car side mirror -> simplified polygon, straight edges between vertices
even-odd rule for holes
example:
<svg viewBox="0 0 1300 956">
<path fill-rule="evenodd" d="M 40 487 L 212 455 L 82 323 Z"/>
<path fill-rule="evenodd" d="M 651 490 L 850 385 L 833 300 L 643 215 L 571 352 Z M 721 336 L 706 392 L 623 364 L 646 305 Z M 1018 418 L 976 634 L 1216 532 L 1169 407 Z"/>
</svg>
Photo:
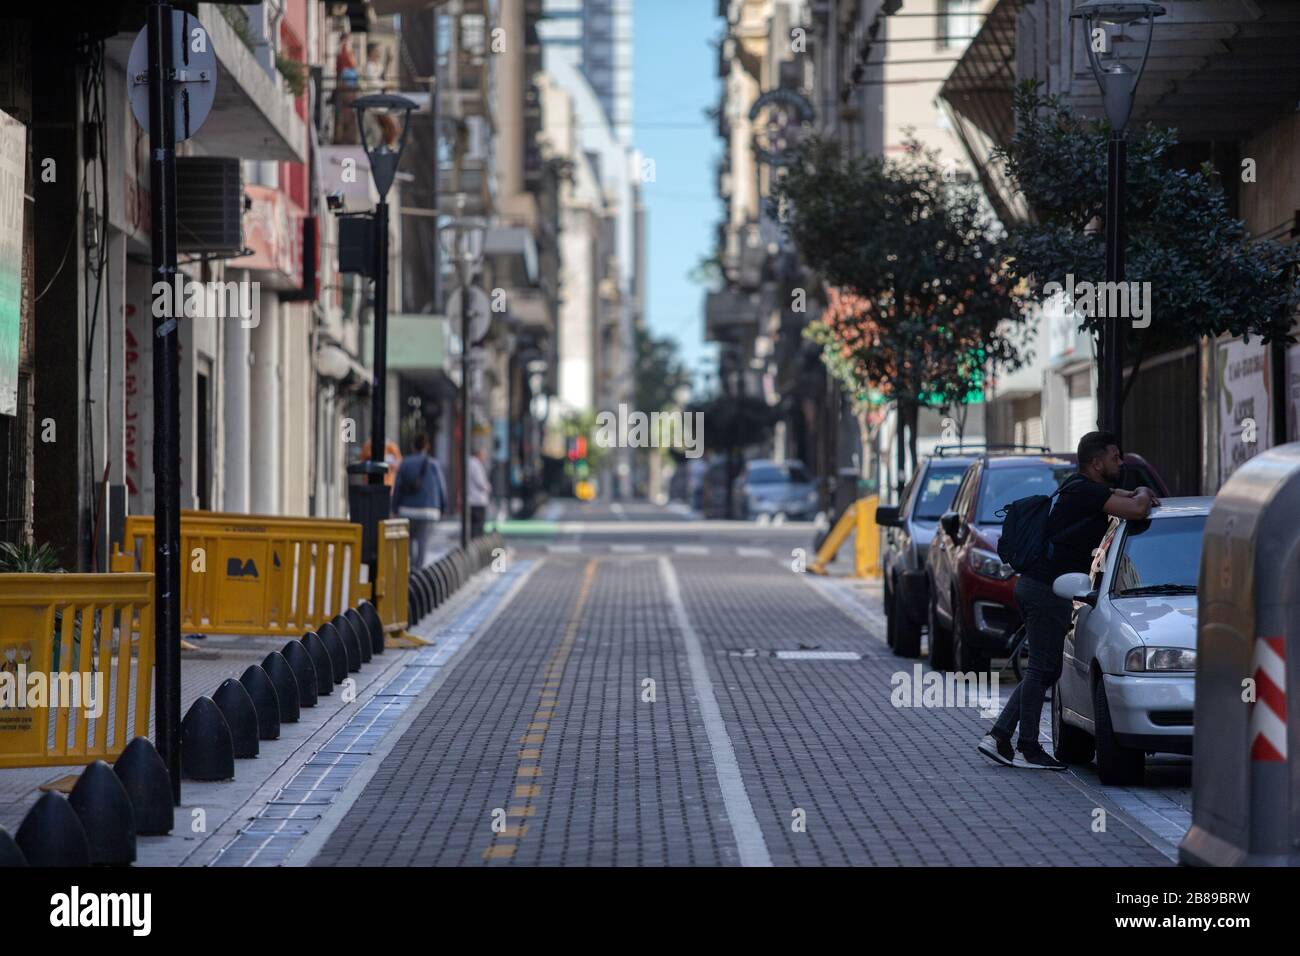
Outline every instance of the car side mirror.
<svg viewBox="0 0 1300 956">
<path fill-rule="evenodd" d="M 940 520 L 940 524 L 943 529 L 954 542 L 958 542 L 961 529 L 961 519 L 959 514 L 953 511 L 948 511 L 941 516 Z"/>
<path fill-rule="evenodd" d="M 1057 577 L 1053 584 L 1053 593 L 1059 597 L 1095 606 L 1098 596 L 1098 592 L 1092 588 L 1090 576 L 1081 572 L 1071 572 Z"/>
<path fill-rule="evenodd" d="M 900 527 L 899 506 L 880 506 L 876 508 L 875 517 L 875 521 L 878 526 L 883 527 Z"/>
</svg>

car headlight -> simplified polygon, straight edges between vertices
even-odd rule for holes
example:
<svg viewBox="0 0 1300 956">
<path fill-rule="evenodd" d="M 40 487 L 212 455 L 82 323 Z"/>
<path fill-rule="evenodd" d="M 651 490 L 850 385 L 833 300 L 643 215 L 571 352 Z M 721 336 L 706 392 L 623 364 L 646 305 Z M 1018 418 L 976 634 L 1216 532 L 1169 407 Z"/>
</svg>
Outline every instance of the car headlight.
<svg viewBox="0 0 1300 956">
<path fill-rule="evenodd" d="M 1196 671 L 1196 651 L 1191 649 L 1160 647 L 1136 647 L 1127 652 L 1124 667 L 1126 671 L 1142 672 L 1149 671 Z"/>
<path fill-rule="evenodd" d="M 1015 572 L 1011 566 L 1002 562 L 999 556 L 991 552 L 980 549 L 974 548 L 969 553 L 969 564 L 972 570 L 979 575 L 999 580 L 1005 580 L 1011 577 Z"/>
</svg>

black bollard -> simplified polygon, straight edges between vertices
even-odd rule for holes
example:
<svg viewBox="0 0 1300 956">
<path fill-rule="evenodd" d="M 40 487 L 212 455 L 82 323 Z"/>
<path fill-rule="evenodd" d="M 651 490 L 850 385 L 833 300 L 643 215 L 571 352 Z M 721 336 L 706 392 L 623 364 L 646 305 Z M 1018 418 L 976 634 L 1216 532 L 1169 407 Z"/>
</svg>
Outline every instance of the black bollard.
<svg viewBox="0 0 1300 956">
<path fill-rule="evenodd" d="M 165 835 L 172 831 L 174 824 L 174 809 L 169 772 L 152 742 L 147 737 L 137 737 L 130 741 L 114 764 L 113 770 L 123 785 L 131 801 L 137 835 Z"/>
<path fill-rule="evenodd" d="M 349 668 L 347 653 L 343 640 L 336 627 L 330 622 L 325 622 L 318 627 L 317 632 L 329 653 L 331 661 L 331 675 L 335 684 L 340 684 L 346 679 Z"/>
<path fill-rule="evenodd" d="M 358 612 L 367 628 L 371 642 L 372 652 L 377 655 L 385 652 L 385 633 L 383 624 L 376 607 L 368 601 L 362 600 L 358 606 Z"/>
<path fill-rule="evenodd" d="M 279 708 L 279 719 L 281 723 L 292 723 L 300 721 L 301 693 L 298 680 L 290 664 L 281 652 L 271 651 L 264 659 L 261 666 L 265 670 L 275 689 Z M 313 692 L 315 678 L 312 673 Z M 305 661 L 310 666 L 310 659 Z"/>
<path fill-rule="evenodd" d="M 105 761 L 96 761 L 86 767 L 69 795 L 68 802 L 81 821 L 88 840 L 91 865 L 128 866 L 136 860 L 136 829 L 131 799 L 121 781 Z"/>
<path fill-rule="evenodd" d="M 257 711 L 247 691 L 238 680 L 227 678 L 222 683 L 212 697 L 226 719 L 231 735 L 234 757 L 241 759 L 256 757 L 259 752 L 259 739 L 260 735 Z"/>
<path fill-rule="evenodd" d="M 331 694 L 334 685 L 332 658 L 325 643 L 315 631 L 309 631 L 304 636 L 301 643 L 308 652 L 316 674 L 316 691 L 319 696 L 327 696 Z"/>
<path fill-rule="evenodd" d="M 84 867 L 90 865 L 90 847 L 84 828 L 78 816 L 61 793 L 49 790 L 32 807 L 22 821 L 15 837 L 15 841 L 29 865 L 35 867 Z"/>
<path fill-rule="evenodd" d="M 252 702 L 256 715 L 260 740 L 278 740 L 280 735 L 280 705 L 278 693 L 268 673 L 259 665 L 249 665 L 239 679 Z"/>
<path fill-rule="evenodd" d="M 216 781 L 232 779 L 234 775 L 234 754 L 231 730 L 222 711 L 211 697 L 201 696 L 191 706 L 182 721 L 182 778 L 201 781 Z"/>
<path fill-rule="evenodd" d="M 360 649 L 362 663 L 369 663 L 373 658 L 373 649 L 371 636 L 365 622 L 354 607 L 343 612 L 343 617 L 350 625 L 357 638 Z"/>
<path fill-rule="evenodd" d="M 354 673 L 360 670 L 362 663 L 360 644 L 350 624 L 340 613 L 333 618 L 330 623 L 334 626 L 342 640 L 347 657 L 348 671 Z"/>
<path fill-rule="evenodd" d="M 0 869 L 23 867 L 28 866 L 26 858 L 14 839 L 3 826 L 0 826 Z"/>
</svg>

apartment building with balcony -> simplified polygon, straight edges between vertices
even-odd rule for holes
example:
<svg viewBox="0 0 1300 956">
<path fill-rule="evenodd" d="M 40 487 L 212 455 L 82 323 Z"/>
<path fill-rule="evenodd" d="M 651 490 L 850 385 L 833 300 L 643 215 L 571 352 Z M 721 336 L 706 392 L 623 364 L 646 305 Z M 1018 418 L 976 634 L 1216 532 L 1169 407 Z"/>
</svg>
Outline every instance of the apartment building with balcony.
<svg viewBox="0 0 1300 956">
<path fill-rule="evenodd" d="M 145 2 L 108 0 L 7 12 L 0 55 L 7 134 L 19 148 L 22 267 L 16 306 L 19 345 L 11 414 L 0 412 L 0 466 L 7 477 L 0 507 L 5 539 L 50 542 L 67 569 L 104 568 L 106 552 L 124 515 L 153 512 L 152 311 L 148 137 L 131 112 L 126 66 L 132 42 L 145 21 Z M 326 9 L 314 0 L 270 0 L 257 4 L 177 3 L 200 23 L 217 61 L 215 106 L 200 130 L 177 149 L 178 221 L 182 282 L 235 283 L 245 291 L 249 318 L 223 318 L 207 309 L 180 316 L 181 504 L 201 508 L 307 514 L 323 508 L 318 433 L 311 414 L 317 397 L 313 339 L 321 308 L 316 295 L 320 204 L 313 169 L 311 69 Z"/>
<path fill-rule="evenodd" d="M 1130 128 L 1149 122 L 1179 131 L 1174 164 L 1191 170 L 1208 161 L 1217 171 L 1234 215 L 1244 220 L 1250 237 L 1295 241 L 1300 235 L 1300 179 L 1294 173 L 1300 141 L 1300 61 L 1293 55 L 1300 28 L 1300 8 L 1285 0 L 1206 0 L 1193 4 L 1166 4 L 1167 13 L 1156 21 L 1147 67 L 1138 90 Z M 1300 348 L 1224 336 L 1217 341 L 1187 341 L 1144 357 L 1124 407 L 1125 444 L 1144 453 L 1177 494 L 1213 494 L 1240 463 L 1274 444 L 1300 436 Z M 1088 63 L 1081 24 L 1069 18 L 1074 3 L 1045 4 L 1022 0 L 997 0 L 940 92 L 969 159 L 999 217 L 1011 227 L 1032 214 L 989 156 L 994 147 L 1007 145 L 1015 128 L 1012 101 L 1015 84 L 1032 79 L 1088 116 L 1101 115 L 1099 91 Z M 1009 380 L 994 384 L 999 396 L 1009 396 L 1017 408 L 994 424 L 990 434 L 1005 439 L 1025 432 L 1031 411 L 1038 419 L 1037 432 L 1053 449 L 1071 450 L 1079 435 L 1095 426 L 1095 358 L 1092 337 L 1079 332 L 1059 301 L 1042 303 L 1036 362 Z M 1239 418 L 1244 408 L 1254 409 L 1257 441 L 1243 443 Z M 1243 176 L 1244 161 L 1270 172 Z M 1146 41 L 1143 34 L 1117 40 L 1125 45 Z"/>
</svg>

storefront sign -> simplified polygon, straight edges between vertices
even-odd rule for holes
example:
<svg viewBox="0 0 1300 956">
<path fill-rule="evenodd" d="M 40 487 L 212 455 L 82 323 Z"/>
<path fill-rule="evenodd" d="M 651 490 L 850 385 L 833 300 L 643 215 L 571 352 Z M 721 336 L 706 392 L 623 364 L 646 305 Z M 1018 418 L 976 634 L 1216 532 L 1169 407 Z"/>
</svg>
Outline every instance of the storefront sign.
<svg viewBox="0 0 1300 956">
<path fill-rule="evenodd" d="M 1218 345 L 1219 407 L 1219 452 L 1220 482 L 1224 481 L 1239 467 L 1254 456 L 1272 445 L 1269 349 L 1256 337 L 1248 344 L 1236 339 Z"/>
</svg>

